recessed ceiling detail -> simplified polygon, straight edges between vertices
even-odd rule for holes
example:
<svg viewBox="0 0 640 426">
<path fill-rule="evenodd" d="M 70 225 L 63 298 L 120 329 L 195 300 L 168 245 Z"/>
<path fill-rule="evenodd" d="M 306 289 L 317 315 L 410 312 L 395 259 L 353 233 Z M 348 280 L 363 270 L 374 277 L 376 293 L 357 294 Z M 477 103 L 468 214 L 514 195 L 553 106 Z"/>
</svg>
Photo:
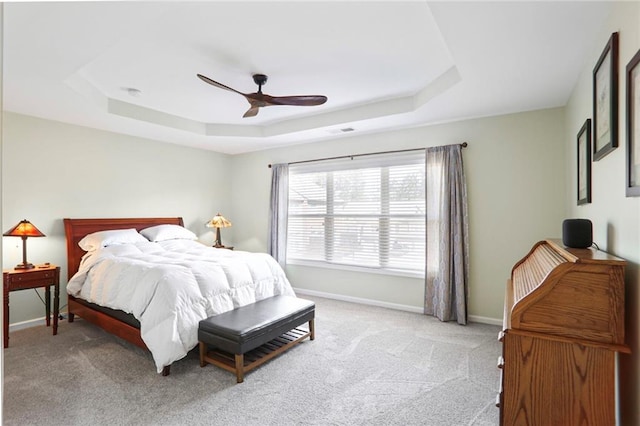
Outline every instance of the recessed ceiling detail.
<svg viewBox="0 0 640 426">
<path fill-rule="evenodd" d="M 376 101 L 364 104 L 345 107 L 300 117 L 287 118 L 262 125 L 242 125 L 235 123 L 205 123 L 183 116 L 161 111 L 144 106 L 144 102 L 134 103 L 119 99 L 111 98 L 94 86 L 78 72 L 66 80 L 66 84 L 107 113 L 192 133 L 200 135 L 233 137 L 264 138 L 309 130 L 318 128 L 318 122 L 324 127 L 356 121 L 369 120 L 381 117 L 412 112 L 420 108 L 434 97 L 445 91 L 460 81 L 459 73 L 452 67 L 414 95 L 400 98 Z M 139 99 L 140 91 L 136 89 L 127 89 L 128 95 Z M 131 90 L 137 90 L 135 95 L 130 94 Z"/>
<path fill-rule="evenodd" d="M 599 31 L 611 6 L 604 2 L 504 2 L 348 1 L 334 2 L 264 1 L 153 2 L 10 2 L 3 5 L 4 110 L 89 127 L 233 154 L 283 145 L 341 137 L 350 133 L 331 134 L 331 130 L 353 127 L 361 134 L 475 117 L 561 106 L 565 104 L 594 46 L 600 46 Z M 320 94 L 328 97 L 327 103 L 309 108 L 282 106 L 260 109 L 258 116 L 242 119 L 248 101 L 232 91 L 209 89 L 196 76 L 199 72 L 243 93 L 255 92 L 252 74 L 269 74 L 268 93 L 273 96 Z"/>
</svg>

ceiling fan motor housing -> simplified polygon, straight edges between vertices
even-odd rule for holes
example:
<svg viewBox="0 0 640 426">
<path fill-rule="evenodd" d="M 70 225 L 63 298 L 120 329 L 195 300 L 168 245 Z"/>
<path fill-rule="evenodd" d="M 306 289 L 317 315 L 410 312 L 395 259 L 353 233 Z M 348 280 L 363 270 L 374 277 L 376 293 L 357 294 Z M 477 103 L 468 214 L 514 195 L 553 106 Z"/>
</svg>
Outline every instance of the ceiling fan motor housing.
<svg viewBox="0 0 640 426">
<path fill-rule="evenodd" d="M 264 85 L 267 81 L 267 76 L 263 74 L 254 74 L 253 77 L 254 83 L 260 86 Z"/>
</svg>

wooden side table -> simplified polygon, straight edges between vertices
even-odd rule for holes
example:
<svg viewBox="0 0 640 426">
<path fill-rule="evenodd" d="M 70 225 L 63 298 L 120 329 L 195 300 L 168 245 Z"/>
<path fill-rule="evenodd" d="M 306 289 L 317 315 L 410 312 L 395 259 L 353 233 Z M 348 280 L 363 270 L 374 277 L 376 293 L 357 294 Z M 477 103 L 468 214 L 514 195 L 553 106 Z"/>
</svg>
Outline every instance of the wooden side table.
<svg viewBox="0 0 640 426">
<path fill-rule="evenodd" d="M 43 287 L 45 288 L 46 325 L 50 326 L 51 322 L 50 313 L 50 301 L 51 297 L 50 290 L 51 286 L 54 286 L 53 327 L 53 335 L 57 334 L 59 310 L 59 285 L 60 267 L 50 264 L 46 264 L 37 266 L 31 269 L 21 270 L 17 269 L 3 270 L 4 333 L 4 348 L 8 348 L 9 332 L 9 293 L 13 291 Z"/>
</svg>

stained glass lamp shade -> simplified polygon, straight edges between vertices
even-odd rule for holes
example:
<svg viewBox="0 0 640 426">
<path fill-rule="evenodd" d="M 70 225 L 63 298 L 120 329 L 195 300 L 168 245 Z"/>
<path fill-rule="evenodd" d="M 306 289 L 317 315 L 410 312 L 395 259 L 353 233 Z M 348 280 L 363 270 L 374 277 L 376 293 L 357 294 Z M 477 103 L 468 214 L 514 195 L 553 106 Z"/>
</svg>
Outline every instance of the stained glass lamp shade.
<svg viewBox="0 0 640 426">
<path fill-rule="evenodd" d="M 35 266 L 27 261 L 26 250 L 26 241 L 28 237 L 44 237 L 45 235 L 26 219 L 20 222 L 15 226 L 8 231 L 3 234 L 5 236 L 21 237 L 23 241 L 23 262 L 15 267 L 15 269 L 30 269 Z"/>
</svg>

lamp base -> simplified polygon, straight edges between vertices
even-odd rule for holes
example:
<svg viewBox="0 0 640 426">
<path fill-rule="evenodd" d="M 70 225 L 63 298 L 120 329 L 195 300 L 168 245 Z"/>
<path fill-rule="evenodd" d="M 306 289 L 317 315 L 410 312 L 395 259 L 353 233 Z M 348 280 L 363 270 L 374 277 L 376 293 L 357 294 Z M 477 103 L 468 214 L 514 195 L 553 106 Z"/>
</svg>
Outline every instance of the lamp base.
<svg viewBox="0 0 640 426">
<path fill-rule="evenodd" d="M 18 270 L 27 269 L 31 269 L 35 267 L 32 263 L 22 263 L 15 266 L 14 269 Z"/>
<path fill-rule="evenodd" d="M 214 247 L 219 248 L 223 248 L 224 246 L 222 245 L 220 231 L 220 227 L 216 228 L 216 238 L 214 243 Z"/>
</svg>

